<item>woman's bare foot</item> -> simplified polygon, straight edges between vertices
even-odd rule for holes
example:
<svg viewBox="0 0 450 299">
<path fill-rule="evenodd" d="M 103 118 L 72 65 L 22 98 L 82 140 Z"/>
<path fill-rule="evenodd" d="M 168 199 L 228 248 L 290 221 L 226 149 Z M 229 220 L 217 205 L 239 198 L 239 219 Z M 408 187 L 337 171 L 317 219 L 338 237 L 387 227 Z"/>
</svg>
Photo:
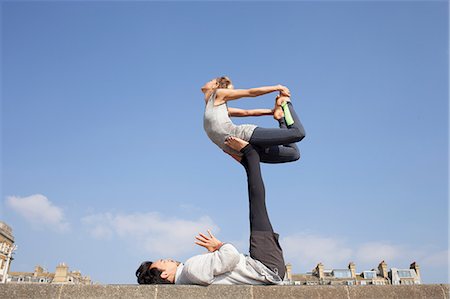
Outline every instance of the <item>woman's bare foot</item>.
<svg viewBox="0 0 450 299">
<path fill-rule="evenodd" d="M 272 111 L 274 111 L 273 115 L 274 119 L 278 120 L 285 116 L 282 108 L 282 104 L 286 102 L 291 102 L 290 97 L 284 96 L 280 93 L 276 98 L 274 110 Z"/>
<path fill-rule="evenodd" d="M 273 116 L 275 120 L 278 120 L 284 117 L 284 113 L 282 108 L 281 105 L 282 102 L 278 100 L 283 96 L 279 95 L 278 95 L 275 100 L 275 106 L 273 110 Z"/>
<path fill-rule="evenodd" d="M 239 152 L 247 145 L 248 145 L 248 142 L 241 139 L 237 137 L 231 136 L 229 136 L 224 143 L 231 148 Z"/>
<path fill-rule="evenodd" d="M 284 96 L 280 94 L 277 98 L 277 104 L 279 104 L 281 106 L 282 103 L 285 102 L 289 102 L 291 101 L 290 97 L 286 96 Z"/>
</svg>

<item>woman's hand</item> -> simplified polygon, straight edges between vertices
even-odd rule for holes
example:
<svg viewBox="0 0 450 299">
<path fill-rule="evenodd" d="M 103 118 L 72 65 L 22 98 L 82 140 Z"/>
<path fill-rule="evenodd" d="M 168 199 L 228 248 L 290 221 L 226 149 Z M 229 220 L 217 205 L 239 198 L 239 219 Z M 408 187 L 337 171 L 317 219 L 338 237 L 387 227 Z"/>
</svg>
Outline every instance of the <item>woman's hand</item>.
<svg viewBox="0 0 450 299">
<path fill-rule="evenodd" d="M 219 249 L 223 244 L 223 243 L 216 238 L 215 237 L 211 232 L 210 230 L 207 230 L 209 237 L 204 234 L 200 233 L 199 234 L 196 238 L 198 241 L 194 242 L 198 245 L 206 248 L 209 252 L 213 252 Z"/>
<path fill-rule="evenodd" d="M 282 85 L 278 85 L 279 88 L 277 89 L 280 91 L 280 95 L 288 97 L 290 97 L 290 91 L 287 87 Z"/>
</svg>

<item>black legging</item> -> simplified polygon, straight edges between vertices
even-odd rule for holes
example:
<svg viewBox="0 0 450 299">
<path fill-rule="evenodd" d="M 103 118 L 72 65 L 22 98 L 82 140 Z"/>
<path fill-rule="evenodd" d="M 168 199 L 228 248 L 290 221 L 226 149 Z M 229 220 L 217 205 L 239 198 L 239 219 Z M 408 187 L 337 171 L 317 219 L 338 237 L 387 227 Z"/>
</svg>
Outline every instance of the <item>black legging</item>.
<svg viewBox="0 0 450 299">
<path fill-rule="evenodd" d="M 278 235 L 274 232 L 267 212 L 265 200 L 265 189 L 260 167 L 260 158 L 258 153 L 250 143 L 241 150 L 243 156 L 241 163 L 245 168 L 247 175 L 249 200 L 250 228 L 251 233 L 250 240 L 250 256 L 255 259 L 261 262 L 270 269 L 279 275 L 283 280 L 285 273 L 285 265 L 282 250 L 278 240 Z"/>
<path fill-rule="evenodd" d="M 301 122 L 297 115 L 291 102 L 287 102 L 287 104 L 291 113 L 294 123 L 288 127 L 285 122 L 284 118 L 279 119 L 279 128 L 268 128 L 256 127 L 249 141 L 259 153 L 261 162 L 268 163 L 282 163 L 295 161 L 299 159 L 300 155 L 299 149 L 295 143 L 301 141 L 305 136 L 305 131 Z"/>
<path fill-rule="evenodd" d="M 241 163 L 245 168 L 247 175 L 249 203 L 250 219 L 250 231 L 267 231 L 274 232 L 270 222 L 265 203 L 265 189 L 260 167 L 260 159 L 259 155 L 252 146 L 253 145 L 249 144 L 240 151 L 244 154 Z"/>
</svg>

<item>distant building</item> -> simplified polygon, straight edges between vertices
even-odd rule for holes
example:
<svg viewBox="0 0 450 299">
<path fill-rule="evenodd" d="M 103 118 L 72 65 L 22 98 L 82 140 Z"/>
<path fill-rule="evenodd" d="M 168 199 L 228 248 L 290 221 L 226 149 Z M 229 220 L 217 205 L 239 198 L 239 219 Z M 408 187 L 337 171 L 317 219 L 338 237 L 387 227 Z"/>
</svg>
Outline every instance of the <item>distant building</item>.
<svg viewBox="0 0 450 299">
<path fill-rule="evenodd" d="M 410 269 L 402 269 L 392 268 L 390 272 L 389 271 L 389 276 L 393 285 L 408 285 L 419 284 L 421 283 L 420 270 L 420 269 L 416 262 L 414 262 L 410 265 Z"/>
<path fill-rule="evenodd" d="M 0 282 L 5 284 L 7 277 L 12 259 L 14 258 L 12 256 L 17 247 L 14 243 L 14 238 L 12 233 L 12 229 L 4 222 L 0 221 Z"/>
<path fill-rule="evenodd" d="M 69 269 L 67 265 L 61 262 L 56 268 L 55 273 L 50 273 L 45 270 L 40 266 L 36 266 L 34 272 L 10 272 L 8 275 L 7 283 L 41 283 L 64 284 L 77 284 L 88 285 L 92 284 L 91 280 L 89 276 L 82 276 L 80 271 L 73 271 L 69 272 Z"/>
<path fill-rule="evenodd" d="M 292 284 L 299 285 L 383 285 L 392 284 L 397 285 L 420 284 L 421 282 L 419 266 L 415 262 L 410 265 L 410 269 L 401 269 L 393 268 L 389 271 L 386 263 L 383 261 L 379 264 L 377 269 L 367 270 L 357 273 L 355 264 L 351 261 L 346 269 L 325 269 L 322 263 L 319 263 L 312 271 L 305 274 L 292 274 L 292 266 L 289 264 L 286 265 L 287 271 L 287 278 Z"/>
</svg>

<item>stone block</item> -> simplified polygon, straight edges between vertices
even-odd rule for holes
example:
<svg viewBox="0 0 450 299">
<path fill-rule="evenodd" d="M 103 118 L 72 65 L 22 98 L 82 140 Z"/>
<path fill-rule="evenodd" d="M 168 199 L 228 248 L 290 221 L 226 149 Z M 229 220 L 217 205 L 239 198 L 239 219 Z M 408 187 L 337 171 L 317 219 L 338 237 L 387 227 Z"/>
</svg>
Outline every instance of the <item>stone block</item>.
<svg viewBox="0 0 450 299">
<path fill-rule="evenodd" d="M 5 299 L 31 299 L 29 298 L 38 299 L 49 299 L 58 298 L 61 289 L 61 285 L 37 284 L 19 283 L 21 284 L 0 284 L 0 298 Z"/>
<path fill-rule="evenodd" d="M 84 285 L 64 285 L 61 291 L 60 299 L 99 298 L 119 299 L 126 298 L 156 298 L 156 290 L 158 286 L 154 285 Z"/>
<path fill-rule="evenodd" d="M 410 299 L 421 298 L 440 298 L 445 299 L 442 288 L 438 287 L 440 285 L 416 285 L 412 286 L 400 285 L 394 285 L 380 286 L 370 285 L 368 286 L 355 286 L 349 287 L 349 297 L 353 299 L 354 298 L 376 299 L 380 298 L 393 299 L 402 299 L 406 298 Z"/>
<path fill-rule="evenodd" d="M 252 290 L 252 286 L 248 285 L 224 286 L 226 285 L 213 285 L 206 287 L 202 286 L 182 285 L 172 286 L 174 285 L 159 285 L 157 291 L 157 298 L 160 299 L 179 298 L 184 299 L 210 299 L 208 298 L 221 299 L 252 298 L 251 294 Z"/>
<path fill-rule="evenodd" d="M 18 283 L 16 284 L 0 284 L 0 299 L 54 299 L 106 298 L 110 299 L 135 298 L 141 299 L 145 298 L 166 299 L 172 298 L 189 299 L 202 299 L 206 298 L 221 299 L 269 299 L 310 298 L 331 299 L 381 298 L 394 299 L 437 298 L 449 299 L 449 284 L 443 284 L 400 286 L 389 285 L 385 286 L 334 286 L 330 285 L 308 286 L 285 286 L 213 285 L 208 287 L 189 285 L 65 285 Z"/>
<path fill-rule="evenodd" d="M 448 284 L 442 284 L 440 285 L 443 290 L 444 295 L 446 299 L 450 299 L 450 289 Z"/>
<path fill-rule="evenodd" d="M 267 299 L 280 298 L 287 299 L 291 298 L 306 299 L 314 298 L 329 299 L 338 299 L 343 298 L 348 299 L 348 294 L 346 286 L 313 286 L 299 285 L 297 286 L 254 286 L 253 293 L 255 299 Z"/>
</svg>

